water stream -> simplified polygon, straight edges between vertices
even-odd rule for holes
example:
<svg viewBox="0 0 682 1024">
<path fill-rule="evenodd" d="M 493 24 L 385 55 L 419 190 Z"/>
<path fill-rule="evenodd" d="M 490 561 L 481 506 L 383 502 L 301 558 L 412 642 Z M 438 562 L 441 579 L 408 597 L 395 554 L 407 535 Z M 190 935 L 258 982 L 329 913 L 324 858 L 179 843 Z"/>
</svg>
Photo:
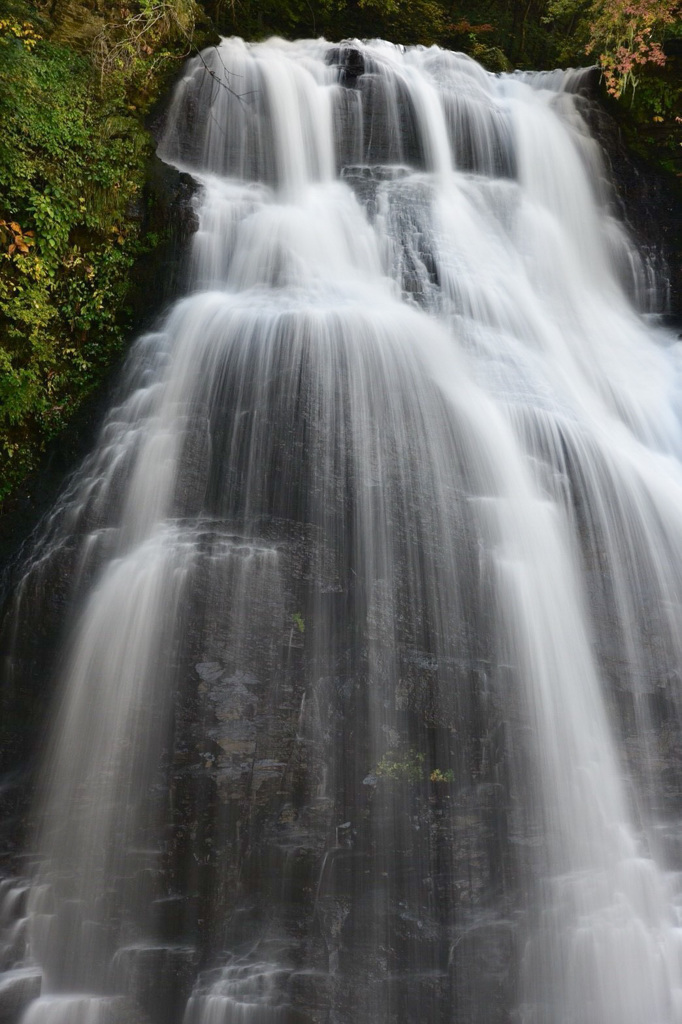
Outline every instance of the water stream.
<svg viewBox="0 0 682 1024">
<path fill-rule="evenodd" d="M 492 76 L 463 54 L 382 44 L 229 40 L 189 62 L 171 103 L 158 154 L 200 182 L 186 294 L 132 350 L 120 392 L 90 455 L 41 529 L 8 618 L 10 685 L 37 672 L 30 645 L 37 622 L 50 621 L 55 691 L 25 878 L 4 886 L 8 984 L 28 976 L 37 984 L 21 1024 L 596 1024 L 679 1024 L 682 1020 L 682 860 L 677 765 L 682 661 L 682 427 L 679 341 L 658 321 L 656 280 L 616 218 L 603 157 L 585 122 L 584 72 Z"/>
</svg>

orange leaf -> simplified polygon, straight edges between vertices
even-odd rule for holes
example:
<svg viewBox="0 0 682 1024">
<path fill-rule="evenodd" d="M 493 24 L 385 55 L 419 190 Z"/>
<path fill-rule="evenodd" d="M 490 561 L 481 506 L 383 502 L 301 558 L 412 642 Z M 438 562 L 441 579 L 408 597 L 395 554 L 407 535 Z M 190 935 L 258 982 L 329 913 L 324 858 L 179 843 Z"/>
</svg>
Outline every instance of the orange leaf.
<svg viewBox="0 0 682 1024">
<path fill-rule="evenodd" d="M 13 254 L 16 248 L 17 247 L 13 244 L 11 244 L 8 249 L 8 251 L 10 255 Z"/>
<path fill-rule="evenodd" d="M 10 226 L 11 230 L 15 232 L 16 233 L 21 234 L 21 228 L 19 224 L 15 222 L 11 222 L 9 226 Z"/>
</svg>

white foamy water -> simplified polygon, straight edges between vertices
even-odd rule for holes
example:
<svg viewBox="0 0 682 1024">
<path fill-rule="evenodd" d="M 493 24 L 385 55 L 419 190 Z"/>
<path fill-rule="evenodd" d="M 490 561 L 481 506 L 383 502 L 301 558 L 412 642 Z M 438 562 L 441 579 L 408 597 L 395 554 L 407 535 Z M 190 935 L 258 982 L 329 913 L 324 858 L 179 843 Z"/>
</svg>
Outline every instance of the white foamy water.
<svg viewBox="0 0 682 1024">
<path fill-rule="evenodd" d="M 653 276 L 609 210 L 609 189 L 600 153 L 581 115 L 580 72 L 495 77 L 461 54 L 388 45 L 227 41 L 190 62 L 175 92 L 159 154 L 200 181 L 188 294 L 131 354 L 127 388 L 30 561 L 15 609 L 15 631 L 67 537 L 76 546 L 71 568 L 79 595 L 62 655 L 60 704 L 46 758 L 35 845 L 40 862 L 29 915 L 32 958 L 44 966 L 47 994 L 28 1008 L 22 1024 L 62 1024 L 67 1003 L 49 992 L 73 991 L 69 1021 L 100 1024 L 103 995 L 119 985 L 115 951 L 154 937 L 153 904 L 165 848 L 162 758 L 190 711 L 178 712 L 176 692 L 193 664 L 228 733 L 204 743 L 199 768 L 217 768 L 216 852 L 198 848 L 202 824 L 190 819 L 188 886 L 202 892 L 201 864 L 218 865 L 191 967 L 219 968 L 236 934 L 246 839 L 234 839 L 230 783 L 248 768 L 287 824 L 296 770 L 309 788 L 308 821 L 321 821 L 316 884 L 296 891 L 290 849 L 278 867 L 259 865 L 250 899 L 270 907 L 262 934 L 278 941 L 199 981 L 172 1008 L 186 1024 L 262 1024 L 293 1019 L 308 958 L 325 981 L 315 998 L 341 1021 L 502 1020 L 483 984 L 461 1006 L 455 999 L 473 965 L 464 959 L 465 938 L 488 914 L 517 936 L 504 1012 L 524 1024 L 675 1024 L 682 1019 L 682 944 L 676 876 L 655 838 L 672 825 L 662 777 L 660 703 L 665 692 L 665 729 L 678 721 L 682 656 L 682 490 L 679 343 L 650 316 Z M 463 793 L 482 792 L 506 792 L 505 834 L 496 834 L 506 877 L 482 897 L 463 872 L 457 828 L 468 828 Z M 283 708 L 286 674 L 299 646 L 305 651 L 287 761 L 253 721 L 255 707 Z M 461 753 L 478 728 L 481 750 L 493 750 L 485 725 L 494 706 L 505 720 L 500 773 Z M 447 842 L 424 816 L 445 791 L 462 819 Z M 402 791 L 382 779 L 387 757 L 407 759 Z M 311 906 L 293 925 L 286 906 Z M 175 780 L 170 803 L 176 815 L 182 789 Z M 417 994 L 402 997 L 401 972 Z M 314 752 L 299 762 L 296 743 Z"/>
</svg>

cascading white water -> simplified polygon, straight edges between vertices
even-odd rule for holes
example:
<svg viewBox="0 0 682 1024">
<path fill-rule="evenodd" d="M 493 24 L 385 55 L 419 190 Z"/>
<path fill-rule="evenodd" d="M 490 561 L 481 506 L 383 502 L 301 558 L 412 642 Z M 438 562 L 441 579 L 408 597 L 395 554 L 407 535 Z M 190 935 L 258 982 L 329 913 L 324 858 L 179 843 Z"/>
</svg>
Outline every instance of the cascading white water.
<svg viewBox="0 0 682 1024">
<path fill-rule="evenodd" d="M 66 557 L 76 594 L 37 817 L 35 882 L 29 902 L 30 955 L 44 970 L 43 995 L 27 1009 L 23 1024 L 127 1020 L 140 1004 L 155 1020 L 191 1024 L 253 1024 L 310 1020 L 555 1024 L 674 1024 L 682 1020 L 682 943 L 676 877 L 658 842 L 665 815 L 653 705 L 664 688 L 669 723 L 678 721 L 682 657 L 682 489 L 679 348 L 672 335 L 640 314 L 651 294 L 651 277 L 609 209 L 601 156 L 580 115 L 580 72 L 493 77 L 464 55 L 384 44 L 227 40 L 189 63 L 169 111 L 159 154 L 201 182 L 189 293 L 132 352 L 126 391 L 30 560 L 11 621 L 17 636 L 51 567 Z M 163 944 L 155 935 L 178 899 L 199 900 L 192 939 Z M 510 934 L 513 947 L 486 976 L 484 962 Z M 150 997 L 146 976 L 187 980 Z"/>
</svg>

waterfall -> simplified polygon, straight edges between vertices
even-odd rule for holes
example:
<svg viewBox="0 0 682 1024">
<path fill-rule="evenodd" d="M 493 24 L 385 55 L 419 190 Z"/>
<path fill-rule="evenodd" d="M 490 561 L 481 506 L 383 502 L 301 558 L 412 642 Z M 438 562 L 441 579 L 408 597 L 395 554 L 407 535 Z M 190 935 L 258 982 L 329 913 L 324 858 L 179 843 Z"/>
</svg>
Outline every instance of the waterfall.
<svg viewBox="0 0 682 1024">
<path fill-rule="evenodd" d="M 158 154 L 200 183 L 185 295 L 131 351 L 119 394 L 89 455 L 40 529 L 5 623 L 8 690 L 54 691 L 23 875 L 0 884 L 5 940 L 0 988 L 13 986 L 24 1024 L 673 1024 L 682 1022 L 682 909 L 679 742 L 682 685 L 682 421 L 679 343 L 658 317 L 653 276 L 615 216 L 606 167 L 585 120 L 584 71 L 492 76 L 464 54 L 383 43 L 227 39 L 188 62 L 167 114 Z"/>
</svg>

